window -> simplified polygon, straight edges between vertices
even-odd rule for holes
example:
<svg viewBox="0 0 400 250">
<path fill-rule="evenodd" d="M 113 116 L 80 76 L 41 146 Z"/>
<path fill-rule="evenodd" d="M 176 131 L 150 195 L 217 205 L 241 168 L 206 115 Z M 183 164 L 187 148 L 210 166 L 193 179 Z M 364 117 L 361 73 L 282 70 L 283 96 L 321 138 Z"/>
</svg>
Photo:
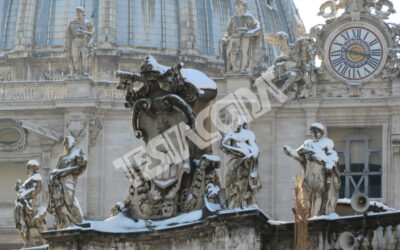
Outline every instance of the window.
<svg viewBox="0 0 400 250">
<path fill-rule="evenodd" d="M 335 141 L 335 148 L 339 155 L 339 167 L 341 174 L 341 180 L 342 184 L 340 190 L 340 198 L 350 198 L 354 193 L 361 192 L 367 195 L 371 198 L 378 198 L 382 196 L 382 179 L 382 173 L 381 169 L 382 163 L 382 132 L 381 128 L 338 129 L 333 129 L 329 128 L 329 137 Z"/>
</svg>

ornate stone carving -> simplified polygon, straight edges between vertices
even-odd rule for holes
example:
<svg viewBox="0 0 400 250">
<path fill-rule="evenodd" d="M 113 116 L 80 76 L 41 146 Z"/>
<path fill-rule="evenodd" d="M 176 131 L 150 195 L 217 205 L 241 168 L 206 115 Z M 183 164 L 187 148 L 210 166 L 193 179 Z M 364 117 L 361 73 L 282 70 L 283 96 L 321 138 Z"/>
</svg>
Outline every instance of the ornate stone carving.
<svg viewBox="0 0 400 250">
<path fill-rule="evenodd" d="M 339 195 L 340 183 L 340 175 L 338 167 L 338 157 L 337 153 L 334 149 L 334 144 L 331 139 L 324 137 L 325 129 L 323 125 L 319 123 L 313 123 L 310 128 L 310 131 L 314 138 L 311 140 L 306 140 L 297 150 L 293 150 L 290 146 L 285 146 L 284 151 L 286 154 L 299 162 L 303 170 L 303 176 L 298 181 L 296 185 L 299 189 L 299 198 L 304 208 L 308 211 L 308 215 L 312 217 L 320 215 L 327 215 L 334 212 Z"/>
<path fill-rule="evenodd" d="M 46 213 L 46 207 L 38 207 L 39 198 L 42 188 L 42 178 L 39 172 L 39 163 L 35 160 L 30 160 L 27 165 L 27 172 L 28 178 L 23 182 L 18 180 L 15 187 L 18 194 L 15 204 L 14 217 L 15 227 L 19 230 L 26 247 L 33 247 L 42 245 L 46 243 L 45 239 L 42 237 L 41 233 L 47 231 L 45 219 Z"/>
<path fill-rule="evenodd" d="M 275 35 L 268 34 L 266 37 L 267 41 L 274 45 L 280 45 L 283 52 L 283 54 L 275 59 L 272 66 L 269 67 L 256 81 L 266 82 L 266 84 L 276 86 L 291 99 L 296 98 L 305 98 L 309 97 L 312 84 L 316 81 L 317 75 L 317 69 L 315 65 L 315 43 L 313 39 L 308 37 L 305 37 L 297 39 L 294 44 L 289 44 L 287 39 L 288 37 L 283 33 L 279 33 Z"/>
<path fill-rule="evenodd" d="M 247 124 L 244 118 L 240 116 L 238 119 L 238 127 L 236 131 L 228 134 L 224 137 L 221 143 L 221 150 L 226 153 L 228 157 L 227 166 L 227 171 L 225 181 L 225 189 L 227 204 L 227 208 L 232 209 L 237 207 L 244 208 L 256 204 L 255 193 L 259 191 L 261 187 L 261 185 L 258 174 L 258 161 L 259 149 L 256 143 L 255 134 L 251 131 L 247 129 Z"/>
<path fill-rule="evenodd" d="M 93 46 L 93 40 L 95 36 L 95 30 L 94 21 L 93 17 L 90 21 L 85 21 L 85 13 L 83 8 L 79 7 L 76 10 L 76 18 L 69 23 L 66 34 L 65 39 L 65 45 L 64 49 L 68 54 L 68 60 L 70 72 L 71 75 L 80 75 L 89 74 L 89 58 L 90 52 Z"/>
<path fill-rule="evenodd" d="M 43 70 L 40 72 L 39 79 L 41 81 L 56 81 L 63 80 L 64 78 L 64 72 L 60 72 L 62 73 L 55 71 Z"/>
<path fill-rule="evenodd" d="M 163 219 L 200 208 L 205 196 L 211 202 L 215 201 L 215 194 L 211 191 L 218 189 L 213 184 L 214 169 L 219 166 L 219 160 L 215 157 L 206 155 L 206 150 L 201 150 L 192 142 L 184 136 L 183 127 L 195 129 L 195 115 L 194 106 L 199 102 L 206 103 L 216 97 L 216 88 L 215 83 L 201 72 L 196 70 L 182 68 L 182 64 L 178 64 L 172 67 L 161 66 L 153 57 L 148 56 L 142 65 L 140 74 L 119 71 L 117 75 L 119 79 L 118 89 L 126 90 L 126 107 L 133 109 L 132 121 L 133 129 L 136 137 L 143 139 L 151 153 L 146 151 L 142 154 L 143 164 L 136 162 L 127 168 L 126 173 L 131 182 L 129 193 L 124 201 L 116 204 L 110 211 L 114 215 L 122 211 L 127 216 L 134 219 Z M 173 159 L 170 156 L 178 154 L 182 157 Z M 165 135 L 165 140 L 159 136 Z"/>
<path fill-rule="evenodd" d="M 0 151 L 4 151 L 8 152 L 13 151 L 18 151 L 23 150 L 26 145 L 27 141 L 27 134 L 20 121 L 18 121 L 10 119 L 0 119 Z M 12 136 L 15 138 L 10 138 L 11 133 L 15 135 L 16 137 Z M 2 138 L 5 136 L 7 138 Z"/>
<path fill-rule="evenodd" d="M 67 129 L 67 133 L 71 135 L 77 140 L 84 136 L 86 129 L 86 119 L 83 117 L 77 116 L 73 116 L 69 118 L 66 125 Z"/>
<path fill-rule="evenodd" d="M 90 144 L 93 145 L 94 145 L 96 141 L 98 136 L 100 133 L 103 127 L 103 122 L 101 118 L 97 117 L 93 117 L 89 119 L 89 134 Z"/>
<path fill-rule="evenodd" d="M 0 82 L 4 82 L 12 80 L 11 79 L 11 71 L 7 71 L 9 72 L 0 72 Z"/>
<path fill-rule="evenodd" d="M 260 23 L 247 11 L 248 5 L 246 0 L 236 0 L 235 2 L 236 14 L 230 18 L 227 29 L 226 36 L 222 41 L 223 46 L 226 50 L 221 53 L 226 56 L 225 60 L 227 65 L 227 72 L 240 73 L 253 73 L 254 60 L 261 41 L 262 32 Z"/>
<path fill-rule="evenodd" d="M 80 223 L 82 220 L 82 214 L 80 206 L 75 194 L 78 176 L 82 174 L 86 169 L 87 165 L 87 161 L 84 156 L 83 151 L 75 148 L 75 138 L 71 136 L 67 136 L 63 142 L 65 153 L 59 157 L 56 167 L 50 174 L 49 185 L 49 201 L 47 209 L 49 213 L 55 216 L 55 227 L 59 229 Z"/>
<path fill-rule="evenodd" d="M 392 94 L 391 88 L 390 84 L 385 84 L 384 86 L 379 82 L 369 82 L 360 84 L 334 83 L 336 84 L 327 83 L 319 84 L 317 92 L 317 96 L 325 98 L 328 97 L 362 97 L 391 96 Z"/>
<path fill-rule="evenodd" d="M 337 1 L 329 0 L 322 4 L 320 8 L 319 15 L 325 18 L 331 18 L 336 17 L 337 13 L 339 9 L 345 9 L 345 13 L 350 13 L 351 17 L 353 21 L 360 21 L 360 13 L 364 12 L 371 13 L 371 8 L 375 10 L 375 13 L 379 18 L 386 19 L 392 14 L 396 12 L 394 11 L 393 3 L 389 0 L 340 0 L 337 4 Z M 330 12 L 326 12 L 326 8 L 330 10 Z"/>
</svg>

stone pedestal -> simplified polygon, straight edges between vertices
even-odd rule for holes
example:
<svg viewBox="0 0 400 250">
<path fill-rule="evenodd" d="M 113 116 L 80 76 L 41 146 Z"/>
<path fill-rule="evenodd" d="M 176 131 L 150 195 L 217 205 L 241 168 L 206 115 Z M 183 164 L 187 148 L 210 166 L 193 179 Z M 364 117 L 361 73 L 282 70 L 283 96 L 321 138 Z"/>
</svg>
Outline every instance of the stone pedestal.
<svg viewBox="0 0 400 250">
<path fill-rule="evenodd" d="M 226 78 L 226 89 L 228 94 L 231 94 L 235 92 L 235 90 L 242 88 L 246 88 L 250 89 L 251 88 L 252 80 L 249 74 L 243 73 L 228 73 L 223 76 Z"/>
<path fill-rule="evenodd" d="M 208 249 L 212 250 L 221 249 L 265 249 L 262 234 L 263 229 L 269 219 L 258 209 L 250 210 L 231 210 L 223 211 L 213 215 L 207 216 L 205 212 L 197 211 L 184 215 L 187 220 L 190 217 L 196 216 L 196 212 L 200 213 L 201 219 L 186 223 L 174 224 L 170 218 L 162 222 L 150 221 L 127 222 L 118 223 L 108 221 L 109 226 L 105 226 L 106 222 L 90 222 L 80 227 L 73 227 L 69 229 L 58 231 L 51 231 L 44 233 L 44 237 L 49 241 L 50 249 L 58 250 L 65 249 L 150 249 L 154 250 L 159 249 Z M 130 225 L 140 225 L 140 223 L 145 223 L 143 228 L 129 229 L 126 223 L 130 223 Z M 125 217 L 124 220 L 131 220 Z"/>
</svg>

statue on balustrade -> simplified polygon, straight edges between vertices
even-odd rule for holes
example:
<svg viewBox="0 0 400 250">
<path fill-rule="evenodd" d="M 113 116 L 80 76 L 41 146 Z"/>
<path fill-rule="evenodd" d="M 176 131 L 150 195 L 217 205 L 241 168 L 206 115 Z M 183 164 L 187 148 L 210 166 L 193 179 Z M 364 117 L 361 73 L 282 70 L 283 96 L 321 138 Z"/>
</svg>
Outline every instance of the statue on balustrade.
<svg viewBox="0 0 400 250">
<path fill-rule="evenodd" d="M 337 201 L 339 197 L 340 181 L 340 175 L 338 167 L 338 155 L 334 148 L 334 144 L 331 139 L 324 137 L 325 129 L 323 125 L 319 123 L 313 123 L 310 128 L 310 132 L 314 138 L 311 140 L 306 140 L 296 151 L 289 146 L 285 146 L 284 151 L 287 155 L 299 162 L 303 170 L 303 175 L 296 184 L 299 189 L 299 197 L 295 198 L 300 200 L 303 206 L 308 213 L 308 217 L 312 217 L 322 215 L 327 215 L 335 212 Z"/>
<path fill-rule="evenodd" d="M 248 8 L 248 4 L 246 0 L 236 0 L 235 2 L 236 14 L 230 18 L 227 29 L 226 34 L 222 41 L 221 49 L 226 49 L 221 54 L 226 56 L 225 60 L 227 65 L 226 69 L 228 73 L 253 73 L 254 61 L 257 50 L 260 46 L 262 33 L 261 26 L 258 20 L 253 17 L 247 10 Z"/>
<path fill-rule="evenodd" d="M 310 96 L 312 84 L 317 80 L 317 68 L 315 65 L 315 57 L 316 53 L 314 40 L 309 37 L 302 37 L 298 39 L 292 44 L 289 44 L 288 35 L 283 32 L 280 32 L 276 34 L 265 34 L 265 39 L 272 45 L 280 46 L 282 54 L 274 60 L 273 64 L 255 81 L 262 82 L 274 88 L 278 87 L 289 99 L 300 98 L 306 98 Z"/>
<path fill-rule="evenodd" d="M 76 187 L 79 174 L 80 176 L 86 169 L 87 165 L 87 161 L 84 156 L 83 151 L 75 148 L 75 138 L 72 136 L 67 136 L 63 142 L 65 153 L 59 156 L 58 162 L 54 170 L 50 173 L 49 188 L 49 201 L 47 210 L 53 215 L 55 216 L 55 225 L 57 229 L 65 228 L 69 226 L 78 224 L 82 222 L 82 212 L 77 197 L 75 197 Z"/>
<path fill-rule="evenodd" d="M 46 212 L 46 208 L 38 205 L 40 195 L 42 188 L 42 178 L 39 172 L 39 163 L 35 160 L 30 160 L 27 164 L 27 171 L 28 179 L 23 182 L 19 179 L 16 184 L 16 190 L 18 194 L 15 204 L 14 217 L 15 227 L 19 230 L 26 247 L 32 247 L 47 244 L 41 233 L 47 230 L 45 220 Z"/>
<path fill-rule="evenodd" d="M 69 23 L 66 34 L 65 39 L 64 51 L 68 53 L 68 62 L 70 71 L 70 75 L 82 75 L 89 74 L 89 58 L 90 52 L 93 46 L 93 40 L 95 36 L 95 27 L 93 18 L 89 21 L 85 21 L 85 13 L 83 7 L 77 7 L 76 10 L 76 18 Z"/>
<path fill-rule="evenodd" d="M 227 171 L 225 181 L 225 189 L 227 206 L 230 210 L 237 207 L 244 208 L 256 204 L 255 193 L 259 191 L 261 187 L 261 185 L 258 174 L 258 163 L 259 149 L 256 143 L 255 134 L 251 131 L 247 129 L 247 122 L 243 116 L 239 116 L 237 131 L 229 133 L 222 139 L 221 146 L 222 151 L 227 154 L 228 158 L 227 165 Z"/>
</svg>

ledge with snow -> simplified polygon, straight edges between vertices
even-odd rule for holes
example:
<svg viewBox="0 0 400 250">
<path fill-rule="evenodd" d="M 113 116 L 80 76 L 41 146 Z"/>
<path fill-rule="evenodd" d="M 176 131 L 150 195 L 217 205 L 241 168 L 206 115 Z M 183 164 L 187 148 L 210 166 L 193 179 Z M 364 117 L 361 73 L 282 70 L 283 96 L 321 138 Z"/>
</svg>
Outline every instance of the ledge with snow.
<svg viewBox="0 0 400 250">
<path fill-rule="evenodd" d="M 294 234 L 296 226 L 294 222 L 285 222 L 268 219 L 264 213 L 255 206 L 245 209 L 241 209 L 212 211 L 208 209 L 198 210 L 175 217 L 160 221 L 142 220 L 135 221 L 120 214 L 104 221 L 87 221 L 80 226 L 74 226 L 62 230 L 45 232 L 44 236 L 48 241 L 51 249 L 201 249 L 294 249 Z M 344 215 L 332 214 L 328 216 L 321 216 L 308 219 L 308 240 L 307 245 L 308 249 L 339 249 L 339 239 L 341 232 L 350 231 L 367 249 L 382 246 L 378 249 L 399 249 L 400 243 L 400 211 L 392 210 L 382 207 L 379 212 L 370 211 L 365 216 L 361 214 Z M 361 236 L 364 222 L 365 224 L 364 237 Z M 345 208 L 346 201 L 341 202 Z"/>
</svg>

